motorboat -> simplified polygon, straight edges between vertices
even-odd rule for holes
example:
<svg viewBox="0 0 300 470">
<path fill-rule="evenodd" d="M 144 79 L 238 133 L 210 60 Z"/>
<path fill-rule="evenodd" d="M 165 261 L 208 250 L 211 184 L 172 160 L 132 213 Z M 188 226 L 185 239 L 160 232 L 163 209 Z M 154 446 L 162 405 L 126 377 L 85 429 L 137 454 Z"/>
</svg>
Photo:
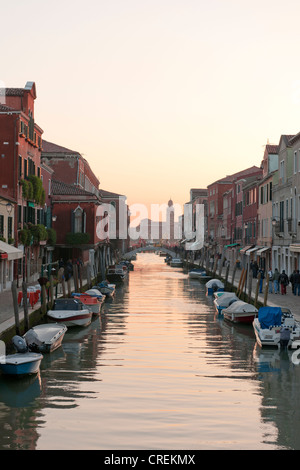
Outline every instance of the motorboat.
<svg viewBox="0 0 300 470">
<path fill-rule="evenodd" d="M 231 305 L 224 309 L 222 311 L 225 319 L 234 323 L 252 323 L 258 312 L 258 309 L 253 305 L 240 300 L 237 300 L 231 304 Z M 222 296 L 219 298 L 222 299 Z"/>
<path fill-rule="evenodd" d="M 78 299 L 72 298 L 63 298 L 61 299 L 56 299 L 54 302 L 53 308 L 47 312 L 48 317 L 52 320 L 59 323 L 64 323 L 67 327 L 80 326 L 86 326 L 91 323 L 92 315 L 92 311 Z"/>
<path fill-rule="evenodd" d="M 102 294 L 109 298 L 114 296 L 115 292 L 116 286 L 117 285 L 109 283 L 106 281 L 102 281 L 101 283 L 97 284 L 97 288 L 99 289 Z"/>
<path fill-rule="evenodd" d="M 258 316 L 252 321 L 257 343 L 262 347 L 270 346 L 275 347 L 279 347 L 282 329 L 289 329 L 290 337 L 287 347 L 296 348 L 297 342 L 299 345 L 300 337 L 300 323 L 296 321 L 293 314 L 288 308 L 272 307 L 261 307 L 258 312 Z"/>
<path fill-rule="evenodd" d="M 99 315 L 100 313 L 101 307 L 104 301 L 105 297 L 105 296 L 101 295 L 101 298 L 100 296 L 96 294 L 94 295 L 87 292 L 86 293 L 80 294 L 72 294 L 73 298 L 78 299 L 92 311 L 93 315 Z"/>
<path fill-rule="evenodd" d="M 223 293 L 221 292 L 219 293 L 223 295 L 217 295 L 214 300 L 214 304 L 218 313 L 222 313 L 223 309 L 227 308 L 235 302 L 240 300 L 239 299 L 234 292 L 225 292 Z"/>
<path fill-rule="evenodd" d="M 128 274 L 128 270 L 126 266 L 124 265 L 109 265 L 107 269 L 106 276 L 109 282 L 123 282 L 127 276 Z"/>
<path fill-rule="evenodd" d="M 215 292 L 220 291 L 218 292 L 224 291 L 224 284 L 218 279 L 211 279 L 207 282 L 206 283 L 206 295 L 211 295 Z"/>
<path fill-rule="evenodd" d="M 200 268 L 198 269 L 195 268 L 195 269 L 190 270 L 188 274 L 189 278 L 195 279 L 199 279 L 201 277 L 206 276 L 206 272 L 205 270 Z"/>
<path fill-rule="evenodd" d="M 17 352 L 15 354 L 7 355 L 2 355 L 0 358 L 0 369 L 3 374 L 8 375 L 20 376 L 24 375 L 35 374 L 39 371 L 41 362 L 43 358 L 43 355 L 39 353 L 29 352 L 27 344 L 24 338 L 17 335 L 12 338 L 13 345 Z"/>
<path fill-rule="evenodd" d="M 174 258 L 170 260 L 170 266 L 173 267 L 182 267 L 183 265 L 183 261 L 179 258 Z"/>
<path fill-rule="evenodd" d="M 48 353 L 52 352 L 61 346 L 64 336 L 68 328 L 64 324 L 52 323 L 46 324 L 36 325 L 26 332 L 23 336 L 27 344 L 29 351 L 33 352 Z"/>
</svg>

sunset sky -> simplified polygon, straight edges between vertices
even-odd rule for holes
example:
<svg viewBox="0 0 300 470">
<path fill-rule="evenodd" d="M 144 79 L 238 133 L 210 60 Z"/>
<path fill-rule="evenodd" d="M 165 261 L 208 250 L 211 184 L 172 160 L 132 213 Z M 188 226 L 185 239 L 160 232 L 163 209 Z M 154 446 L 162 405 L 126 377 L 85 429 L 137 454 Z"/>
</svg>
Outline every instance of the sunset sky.
<svg viewBox="0 0 300 470">
<path fill-rule="evenodd" d="M 203 187 L 224 176 L 261 163 L 266 142 L 278 144 L 280 135 L 300 132 L 300 64 L 298 58 L 300 39 L 299 17 L 300 5 L 298 1 L 252 0 L 104 0 L 53 0 L 49 2 L 16 0 L 12 2 L 1 2 L 1 82 L 8 87 L 24 87 L 27 81 L 36 81 L 37 95 L 35 113 L 36 122 L 43 128 L 45 140 L 82 152 L 99 178 L 103 189 L 127 195 L 128 203 L 165 203 L 171 197 L 175 203 L 183 204 L 188 201 L 190 188 Z"/>
</svg>

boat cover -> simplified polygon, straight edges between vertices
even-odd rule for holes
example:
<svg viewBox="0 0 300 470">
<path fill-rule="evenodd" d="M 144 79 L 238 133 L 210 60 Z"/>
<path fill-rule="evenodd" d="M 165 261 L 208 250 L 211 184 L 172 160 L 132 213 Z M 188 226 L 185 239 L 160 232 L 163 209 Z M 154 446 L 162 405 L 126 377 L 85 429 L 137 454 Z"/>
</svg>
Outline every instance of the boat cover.
<svg viewBox="0 0 300 470">
<path fill-rule="evenodd" d="M 258 315 L 258 319 L 260 323 L 261 328 L 264 329 L 269 329 L 270 326 L 280 326 L 281 324 L 282 311 L 280 307 L 261 307 L 259 310 Z"/>
<path fill-rule="evenodd" d="M 218 279 L 213 279 L 209 280 L 206 284 L 207 289 L 208 288 L 212 288 L 215 284 L 216 285 L 219 287 L 224 288 L 224 284 Z"/>
<path fill-rule="evenodd" d="M 239 300 L 235 302 L 226 309 L 226 313 L 255 313 L 258 311 L 253 305 Z"/>
<path fill-rule="evenodd" d="M 233 293 L 225 293 L 230 295 L 224 295 L 217 298 L 217 303 L 219 307 L 223 306 L 223 307 L 231 305 L 231 303 L 238 301 L 240 299 Z"/>
</svg>

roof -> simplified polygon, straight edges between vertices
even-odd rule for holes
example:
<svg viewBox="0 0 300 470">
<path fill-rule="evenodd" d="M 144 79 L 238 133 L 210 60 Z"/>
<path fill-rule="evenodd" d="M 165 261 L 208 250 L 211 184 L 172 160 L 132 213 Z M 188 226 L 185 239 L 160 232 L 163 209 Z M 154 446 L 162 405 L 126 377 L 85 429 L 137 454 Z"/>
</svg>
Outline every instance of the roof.
<svg viewBox="0 0 300 470">
<path fill-rule="evenodd" d="M 104 189 L 99 189 L 99 194 L 101 198 L 117 198 L 121 196 L 121 197 L 125 197 L 124 195 L 120 195 L 120 194 L 108 191 L 102 190 Z"/>
<path fill-rule="evenodd" d="M 266 146 L 266 150 L 268 154 L 278 154 L 279 146 L 277 145 L 271 144 L 267 144 Z"/>
<path fill-rule="evenodd" d="M 87 196 L 91 197 L 92 196 L 96 198 L 97 198 L 97 195 L 93 193 L 87 191 L 75 185 L 71 185 L 60 181 L 54 180 L 52 180 L 51 187 L 52 189 L 51 194 L 54 195 L 67 195 L 74 196 L 72 195 L 78 196 L 82 195 L 83 196 Z"/>
<path fill-rule="evenodd" d="M 65 147 L 49 142 L 43 139 L 43 150 L 42 154 L 49 153 L 55 153 L 70 154 L 74 155 L 75 154 L 79 155 L 81 154 L 77 151 L 71 150 Z"/>
<path fill-rule="evenodd" d="M 246 176 L 252 176 L 251 173 L 260 170 L 260 168 L 256 166 L 253 166 L 238 172 L 231 175 L 227 175 L 227 176 L 216 181 L 207 186 L 208 187 L 218 183 L 232 183 L 234 180 L 245 177 Z"/>
<path fill-rule="evenodd" d="M 300 138 L 300 132 L 290 138 L 289 140 L 289 144 L 292 145 L 297 142 Z"/>
</svg>

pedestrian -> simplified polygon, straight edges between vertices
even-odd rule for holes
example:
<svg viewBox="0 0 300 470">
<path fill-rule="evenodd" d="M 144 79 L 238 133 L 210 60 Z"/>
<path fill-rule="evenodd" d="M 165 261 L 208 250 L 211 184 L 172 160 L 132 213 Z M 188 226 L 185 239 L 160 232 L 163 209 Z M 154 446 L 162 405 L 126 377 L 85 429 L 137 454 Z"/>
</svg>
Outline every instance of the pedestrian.
<svg viewBox="0 0 300 470">
<path fill-rule="evenodd" d="M 257 262 L 258 261 L 255 261 L 252 266 L 253 278 L 257 278 L 257 274 L 259 270 L 259 268 Z"/>
<path fill-rule="evenodd" d="M 294 293 L 295 279 L 296 271 L 295 269 L 289 278 L 290 283 L 291 282 L 292 288 L 292 292 L 294 295 L 295 291 Z"/>
<path fill-rule="evenodd" d="M 284 295 L 287 293 L 286 290 L 287 285 L 289 284 L 289 280 L 287 274 L 286 275 L 285 270 L 283 270 L 279 277 L 279 282 L 281 289 L 281 294 Z"/>
<path fill-rule="evenodd" d="M 271 267 L 268 272 L 269 280 L 269 293 L 273 293 L 273 273 L 271 269 Z"/>
<path fill-rule="evenodd" d="M 273 278 L 274 292 L 275 294 L 279 293 L 279 280 L 280 274 L 277 268 L 275 268 L 275 270 L 273 274 Z"/>
<path fill-rule="evenodd" d="M 264 271 L 261 267 L 261 270 L 260 268 L 258 272 L 260 275 L 260 280 L 259 289 L 259 293 L 262 293 L 263 284 L 263 280 L 265 276 L 264 275 Z"/>
<path fill-rule="evenodd" d="M 294 277 L 294 295 L 296 295 L 300 296 L 300 275 L 299 270 L 297 270 Z"/>
</svg>

